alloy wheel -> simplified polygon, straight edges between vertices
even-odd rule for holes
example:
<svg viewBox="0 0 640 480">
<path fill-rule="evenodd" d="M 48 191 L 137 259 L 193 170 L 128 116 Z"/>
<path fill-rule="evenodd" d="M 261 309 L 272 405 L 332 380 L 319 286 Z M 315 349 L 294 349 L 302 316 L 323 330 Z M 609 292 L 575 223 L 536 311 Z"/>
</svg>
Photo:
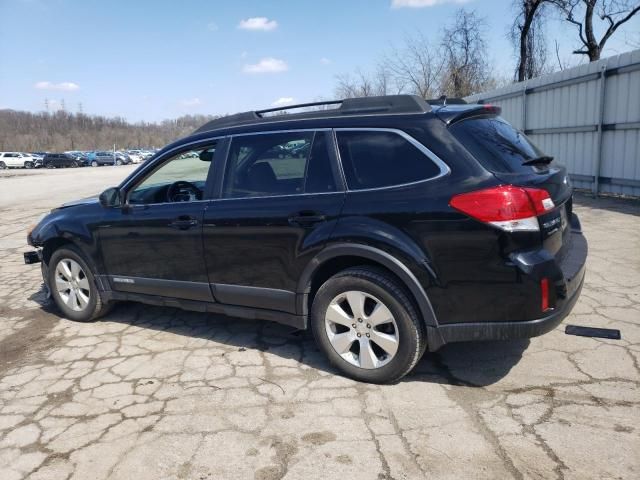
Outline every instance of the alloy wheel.
<svg viewBox="0 0 640 480">
<path fill-rule="evenodd" d="M 361 291 L 347 291 L 336 296 L 330 303 L 325 315 L 325 329 L 330 343 L 336 352 L 345 360 L 355 366 L 365 369 L 376 369 L 388 364 L 394 357 L 398 350 L 399 340 L 398 328 L 392 313 L 386 305 L 374 296 Z"/>
<path fill-rule="evenodd" d="M 86 274 L 79 263 L 72 259 L 68 258 L 63 258 L 57 263 L 55 271 L 55 287 L 58 294 L 63 303 L 72 310 L 80 312 L 86 308 L 89 303 L 91 293 L 89 281 Z"/>
</svg>

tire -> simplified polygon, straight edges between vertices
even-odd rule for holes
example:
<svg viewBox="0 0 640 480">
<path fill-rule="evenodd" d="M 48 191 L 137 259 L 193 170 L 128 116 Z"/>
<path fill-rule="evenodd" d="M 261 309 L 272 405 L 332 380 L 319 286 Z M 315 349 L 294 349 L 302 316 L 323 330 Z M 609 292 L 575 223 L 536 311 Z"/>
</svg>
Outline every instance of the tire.
<svg viewBox="0 0 640 480">
<path fill-rule="evenodd" d="M 111 305 L 104 303 L 96 286 L 94 275 L 81 253 L 75 246 L 67 245 L 54 251 L 49 261 L 47 280 L 49 290 L 54 301 L 64 317 L 74 321 L 85 322 L 93 321 L 107 313 Z M 65 280 L 70 278 L 78 288 L 73 290 L 83 293 L 77 295 L 69 289 L 67 295 L 62 290 L 65 286 Z M 80 271 L 76 276 L 64 274 L 64 267 L 57 268 L 63 263 L 68 267 L 67 272 L 75 273 L 74 264 L 80 266 Z M 62 282 L 57 282 L 57 277 Z M 62 297 L 66 295 L 66 299 Z"/>
<path fill-rule="evenodd" d="M 79 166 L 78 162 L 75 161 L 71 163 L 71 167 L 73 168 L 77 168 Z"/>
<path fill-rule="evenodd" d="M 47 167 L 45 168 L 52 169 L 56 167 L 50 162 L 45 165 Z"/>
<path fill-rule="evenodd" d="M 426 337 L 421 321 L 413 304 L 405 290 L 396 280 L 382 269 L 364 266 L 347 269 L 333 276 L 322 285 L 316 294 L 311 309 L 311 326 L 317 345 L 327 356 L 330 362 L 346 376 L 359 381 L 374 383 L 394 383 L 411 371 L 423 354 L 426 346 Z M 360 294 L 364 297 L 362 321 L 359 323 L 355 310 L 348 314 L 352 302 L 346 298 L 347 292 L 355 298 Z M 359 355 L 361 345 L 368 346 L 373 354 L 366 357 Z M 342 348 L 342 355 L 334 348 L 330 335 L 336 343 L 345 346 L 352 342 L 349 349 Z M 386 308 L 387 315 L 384 315 L 385 310 L 380 310 L 381 316 L 376 316 L 372 314 L 381 305 Z M 376 341 L 381 342 L 386 339 L 396 339 L 386 344 L 386 351 Z M 347 334 L 345 342 L 336 342 L 339 334 Z M 329 309 L 335 313 L 337 306 L 346 316 L 332 314 Z M 329 317 L 346 323 L 346 324 L 330 322 Z M 387 352 L 393 350 L 390 346 L 397 348 L 391 355 Z M 386 319 L 375 325 L 376 319 Z M 349 305 L 344 307 L 344 300 Z"/>
<path fill-rule="evenodd" d="M 24 168 L 26 169 L 30 169 L 34 168 L 34 166 L 33 162 L 27 161 L 26 163 L 25 161 Z"/>
<path fill-rule="evenodd" d="M 8 169 L 7 168 L 7 167 L 5 163 L 6 162 L 0 161 L 0 170 Z"/>
<path fill-rule="evenodd" d="M 116 164 L 117 166 L 121 166 L 123 164 L 122 160 L 118 159 L 117 161 L 116 159 Z"/>
<path fill-rule="evenodd" d="M 94 167 L 98 167 L 98 162 L 94 160 L 91 162 L 91 166 Z"/>
</svg>

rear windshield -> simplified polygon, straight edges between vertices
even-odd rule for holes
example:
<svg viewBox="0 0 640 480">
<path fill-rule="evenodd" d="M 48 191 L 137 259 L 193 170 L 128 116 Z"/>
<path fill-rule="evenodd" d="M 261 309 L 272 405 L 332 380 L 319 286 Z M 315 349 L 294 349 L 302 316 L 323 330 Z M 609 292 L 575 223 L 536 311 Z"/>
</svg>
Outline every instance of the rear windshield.
<svg viewBox="0 0 640 480">
<path fill-rule="evenodd" d="M 523 132 L 517 130 L 501 117 L 479 117 L 469 119 L 453 124 L 450 129 L 457 140 L 488 170 L 494 173 L 531 173 L 533 168 L 538 170 L 546 166 L 538 164 L 534 167 L 522 165 L 526 161 L 545 155 Z"/>
</svg>

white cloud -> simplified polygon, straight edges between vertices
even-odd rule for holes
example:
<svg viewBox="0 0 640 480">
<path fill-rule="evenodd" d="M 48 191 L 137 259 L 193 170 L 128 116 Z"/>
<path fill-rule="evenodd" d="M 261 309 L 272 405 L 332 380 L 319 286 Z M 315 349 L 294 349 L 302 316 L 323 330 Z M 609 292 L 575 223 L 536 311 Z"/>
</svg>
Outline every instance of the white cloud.
<svg viewBox="0 0 640 480">
<path fill-rule="evenodd" d="M 323 65 L 329 65 L 331 62 L 331 60 L 325 57 L 323 57 L 320 59 L 320 63 Z"/>
<path fill-rule="evenodd" d="M 78 84 L 72 82 L 68 82 L 54 83 L 47 81 L 40 81 L 35 84 L 34 88 L 38 89 L 47 90 L 72 91 L 78 90 L 80 88 Z"/>
<path fill-rule="evenodd" d="M 207 29 L 210 31 L 217 31 L 218 29 L 218 25 L 214 22 L 209 22 L 207 25 Z"/>
<path fill-rule="evenodd" d="M 261 73 L 273 73 L 282 72 L 288 70 L 288 66 L 286 62 L 282 60 L 270 57 L 261 59 L 257 64 L 245 64 L 242 70 L 246 73 L 254 74 Z"/>
<path fill-rule="evenodd" d="M 394 8 L 420 8 L 429 7 L 442 4 L 452 3 L 457 4 L 461 4 L 469 2 L 474 0 L 392 0 L 391 7 Z"/>
<path fill-rule="evenodd" d="M 188 108 L 196 107 L 202 105 L 202 100 L 196 97 L 195 98 L 187 99 L 182 100 L 180 103 L 181 106 Z"/>
<path fill-rule="evenodd" d="M 267 17 L 251 17 L 253 18 L 244 19 L 239 22 L 238 28 L 247 30 L 260 31 L 271 31 L 277 28 L 278 24 L 277 21 L 268 19 Z"/>
<path fill-rule="evenodd" d="M 282 97 L 274 101 L 271 105 L 274 107 L 279 107 L 291 104 L 295 101 L 293 97 Z"/>
</svg>

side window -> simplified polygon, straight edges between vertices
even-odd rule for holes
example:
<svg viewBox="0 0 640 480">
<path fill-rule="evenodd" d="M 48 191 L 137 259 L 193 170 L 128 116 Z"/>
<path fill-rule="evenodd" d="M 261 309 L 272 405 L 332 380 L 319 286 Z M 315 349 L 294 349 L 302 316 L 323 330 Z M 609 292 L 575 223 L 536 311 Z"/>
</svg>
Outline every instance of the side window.
<svg viewBox="0 0 640 480">
<path fill-rule="evenodd" d="M 227 198 L 236 198 L 300 194 L 306 191 L 315 193 L 336 190 L 335 183 L 332 175 L 330 161 L 327 150 L 326 132 L 306 132 L 299 132 L 247 135 L 233 137 L 224 180 L 223 196 Z M 310 180 L 317 171 L 318 179 Z"/>
<path fill-rule="evenodd" d="M 336 131 L 340 155 L 348 186 L 352 190 L 384 187 L 404 184 L 427 179 L 437 176 L 440 172 L 440 168 L 424 153 L 402 136 L 394 132 L 380 131 L 364 131 Z"/>
<path fill-rule="evenodd" d="M 134 187 L 129 193 L 128 201 L 132 204 L 166 203 L 202 200 L 204 196 L 205 185 L 209 171 L 213 162 L 215 144 L 206 147 L 179 153 L 163 163 Z"/>
</svg>

